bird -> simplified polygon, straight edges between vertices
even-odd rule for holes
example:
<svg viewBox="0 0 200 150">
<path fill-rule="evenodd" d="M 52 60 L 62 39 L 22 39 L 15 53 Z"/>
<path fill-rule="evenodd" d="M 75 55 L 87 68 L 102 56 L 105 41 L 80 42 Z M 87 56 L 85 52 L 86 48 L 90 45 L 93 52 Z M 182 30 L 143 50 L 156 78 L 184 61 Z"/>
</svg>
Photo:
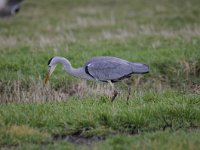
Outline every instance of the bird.
<svg viewBox="0 0 200 150">
<path fill-rule="evenodd" d="M 23 0 L 0 0 L 0 17 L 4 17 L 14 15 L 19 12 L 20 8 L 20 5 Z"/>
<path fill-rule="evenodd" d="M 149 72 L 149 66 L 146 64 L 135 62 L 131 62 L 127 60 L 115 57 L 109 56 L 98 56 L 94 57 L 87 61 L 83 67 L 76 68 L 72 67 L 72 66 L 69 60 L 64 57 L 59 56 L 55 56 L 48 60 L 48 71 L 45 77 L 44 82 L 46 84 L 54 70 L 55 70 L 57 64 L 61 64 L 63 65 L 63 69 L 68 73 L 76 77 L 89 80 L 96 81 L 106 82 L 109 83 L 113 92 L 111 99 L 112 103 L 118 94 L 119 93 L 115 90 L 114 83 L 127 78 L 131 77 L 132 74 L 144 74 Z M 127 97 L 127 101 L 129 98 L 130 92 L 129 90 L 129 94 Z"/>
</svg>

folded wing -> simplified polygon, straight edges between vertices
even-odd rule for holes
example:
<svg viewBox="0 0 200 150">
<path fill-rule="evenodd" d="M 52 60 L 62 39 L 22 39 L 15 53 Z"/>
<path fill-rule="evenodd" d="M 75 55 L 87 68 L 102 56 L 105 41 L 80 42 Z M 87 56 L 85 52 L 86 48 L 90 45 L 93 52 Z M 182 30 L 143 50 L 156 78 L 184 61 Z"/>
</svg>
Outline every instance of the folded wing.
<svg viewBox="0 0 200 150">
<path fill-rule="evenodd" d="M 97 61 L 90 62 L 90 63 L 86 65 L 86 72 L 91 76 L 97 80 L 105 81 L 110 80 L 117 80 L 123 77 L 130 75 L 133 71 L 131 65 L 125 62 L 119 62 L 111 60 L 95 60 Z"/>
</svg>

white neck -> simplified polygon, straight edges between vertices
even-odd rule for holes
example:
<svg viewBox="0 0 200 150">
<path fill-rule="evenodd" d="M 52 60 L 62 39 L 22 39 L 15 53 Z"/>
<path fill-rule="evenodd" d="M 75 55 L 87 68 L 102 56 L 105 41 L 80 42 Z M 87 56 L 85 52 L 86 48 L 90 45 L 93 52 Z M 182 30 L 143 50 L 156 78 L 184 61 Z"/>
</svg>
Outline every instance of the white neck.
<svg viewBox="0 0 200 150">
<path fill-rule="evenodd" d="M 60 63 L 64 66 L 64 70 L 70 74 L 77 77 L 84 78 L 82 79 L 95 80 L 85 72 L 85 68 L 83 67 L 77 68 L 73 68 L 71 64 L 66 58 L 62 57 L 57 57 L 57 56 L 53 58 L 55 60 L 53 60 L 55 64 Z"/>
</svg>

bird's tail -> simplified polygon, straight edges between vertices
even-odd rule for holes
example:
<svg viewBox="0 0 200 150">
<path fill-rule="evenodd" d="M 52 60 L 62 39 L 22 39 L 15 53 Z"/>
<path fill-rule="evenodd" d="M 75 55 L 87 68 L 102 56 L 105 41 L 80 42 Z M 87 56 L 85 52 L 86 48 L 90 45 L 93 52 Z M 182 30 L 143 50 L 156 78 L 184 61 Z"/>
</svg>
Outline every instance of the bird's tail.
<svg viewBox="0 0 200 150">
<path fill-rule="evenodd" d="M 148 73 L 149 71 L 149 66 L 145 64 L 139 63 L 131 63 L 131 64 L 133 68 L 133 73 L 140 74 Z"/>
</svg>

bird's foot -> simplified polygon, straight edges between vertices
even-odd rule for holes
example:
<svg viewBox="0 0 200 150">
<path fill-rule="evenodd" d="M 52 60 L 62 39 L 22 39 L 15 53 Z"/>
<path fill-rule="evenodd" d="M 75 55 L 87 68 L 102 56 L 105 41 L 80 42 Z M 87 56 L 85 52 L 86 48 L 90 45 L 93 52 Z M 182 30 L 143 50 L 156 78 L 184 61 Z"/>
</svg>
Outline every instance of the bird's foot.
<svg viewBox="0 0 200 150">
<path fill-rule="evenodd" d="M 128 92 L 127 99 L 126 99 L 127 101 L 127 103 L 130 97 L 131 92 L 131 88 L 132 87 L 128 86 Z"/>
<path fill-rule="evenodd" d="M 130 96 L 131 95 L 128 95 L 126 99 L 128 103 Z"/>
<path fill-rule="evenodd" d="M 113 102 L 118 94 L 119 93 L 115 90 L 114 89 L 113 95 L 111 99 L 111 102 Z"/>
<path fill-rule="evenodd" d="M 126 99 L 127 101 L 127 103 L 130 97 L 130 90 L 128 90 L 128 94 Z"/>
</svg>

